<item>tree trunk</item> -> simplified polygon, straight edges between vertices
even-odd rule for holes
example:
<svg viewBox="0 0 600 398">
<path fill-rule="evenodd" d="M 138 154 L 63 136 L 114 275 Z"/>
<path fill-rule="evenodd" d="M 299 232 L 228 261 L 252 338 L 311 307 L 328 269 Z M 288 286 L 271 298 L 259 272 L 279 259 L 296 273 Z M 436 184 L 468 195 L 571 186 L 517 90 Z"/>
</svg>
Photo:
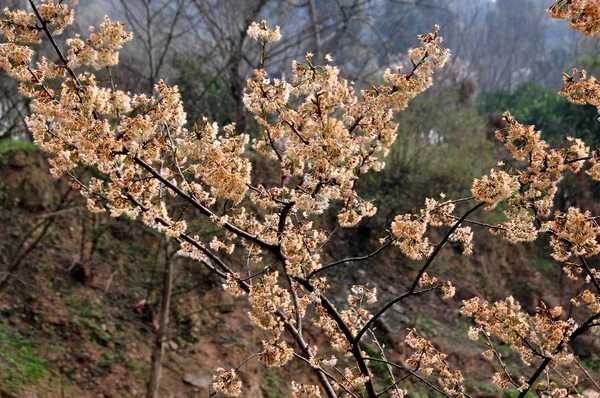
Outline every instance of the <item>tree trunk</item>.
<svg viewBox="0 0 600 398">
<path fill-rule="evenodd" d="M 172 290 L 173 272 L 174 264 L 172 242 L 167 237 L 165 248 L 165 272 L 164 276 L 160 311 L 159 318 L 159 327 L 156 336 L 155 344 L 153 349 L 152 356 L 151 370 L 147 393 L 147 398 L 159 398 L 160 381 L 162 364 L 168 333 L 169 311 Z"/>
<path fill-rule="evenodd" d="M 240 66 L 242 58 L 241 48 L 235 51 L 235 52 L 231 57 L 229 70 L 230 82 L 230 88 L 231 96 L 235 104 L 235 113 L 234 120 L 236 124 L 236 128 L 238 132 L 246 133 L 248 126 L 248 120 L 246 112 L 246 108 L 243 102 L 243 98 L 245 83 L 245 78 L 240 75 Z"/>
</svg>

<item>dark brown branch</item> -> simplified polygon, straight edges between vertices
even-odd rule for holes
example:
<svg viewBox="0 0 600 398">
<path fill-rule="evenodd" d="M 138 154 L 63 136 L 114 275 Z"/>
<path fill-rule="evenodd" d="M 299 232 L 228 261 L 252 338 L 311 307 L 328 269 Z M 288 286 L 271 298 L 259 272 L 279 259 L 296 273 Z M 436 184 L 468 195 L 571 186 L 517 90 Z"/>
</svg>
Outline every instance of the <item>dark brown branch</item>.
<svg viewBox="0 0 600 398">
<path fill-rule="evenodd" d="M 278 231 L 278 235 L 280 239 L 283 232 L 284 232 L 286 220 L 288 215 L 295 204 L 295 202 L 290 202 L 285 205 L 284 206 L 280 214 L 279 218 Z"/>
<path fill-rule="evenodd" d="M 339 329 L 344 335 L 348 342 L 353 343 L 351 351 L 363 376 L 369 377 L 369 380 L 365 384 L 369 398 L 376 398 L 377 395 L 371 380 L 370 372 L 366 363 L 362 355 L 362 351 L 358 341 L 354 342 L 354 338 L 352 332 L 332 303 L 322 294 L 320 297 L 322 307 L 326 310 L 327 314 L 335 321 Z M 308 280 L 296 277 L 295 280 L 311 293 L 315 290 Z"/>
<path fill-rule="evenodd" d="M 365 333 L 373 323 L 387 311 L 391 307 L 395 304 L 411 296 L 416 294 L 416 289 L 423 275 L 432 263 L 439 253 L 441 249 L 460 225 L 467 217 L 485 204 L 484 202 L 481 202 L 468 211 L 455 223 L 437 246 L 434 251 L 429 257 L 426 263 L 420 270 L 417 276 L 414 280 L 409 290 L 404 294 L 393 299 L 389 302 L 369 320 L 357 335 L 353 341 L 356 345 Z"/>
<path fill-rule="evenodd" d="M 596 289 L 599 294 L 600 294 L 600 283 L 595 276 L 584 257 L 581 254 L 579 257 L 583 267 L 590 278 Z"/>
<path fill-rule="evenodd" d="M 318 369 L 328 378 L 337 383 L 345 391 L 353 397 L 357 396 L 353 393 L 346 387 L 339 383 L 337 379 L 333 376 L 324 370 L 320 367 Z M 295 353 L 294 352 L 293 356 L 305 362 L 312 367 L 313 363 L 312 365 L 309 360 Z"/>
<path fill-rule="evenodd" d="M 371 318 L 359 332 L 353 341 L 358 342 L 367 331 L 373 325 L 377 319 L 383 315 L 390 307 L 399 302 L 403 300 L 412 296 L 416 296 L 441 288 L 438 286 L 432 287 L 417 291 L 409 291 L 395 298 L 390 301 L 376 314 Z"/>
<path fill-rule="evenodd" d="M 530 388 L 536 381 L 543 372 L 548 366 L 552 360 L 555 355 L 561 352 L 566 345 L 574 341 L 578 337 L 589 329 L 594 326 L 594 321 L 600 318 L 600 313 L 594 315 L 589 318 L 580 326 L 573 332 L 566 342 L 561 343 L 554 349 L 553 355 L 549 356 L 543 361 L 535 372 L 528 381 L 528 387 L 519 394 L 518 398 L 524 398 Z"/>
<path fill-rule="evenodd" d="M 452 235 L 465 219 L 471 214 L 476 211 L 483 206 L 486 202 L 480 202 L 472 208 L 465 213 L 451 228 L 441 241 L 436 247 L 433 253 L 431 254 L 426 263 L 421 269 L 417 277 L 413 282 L 410 291 L 414 291 L 418 285 L 419 282 L 422 276 L 426 271 L 439 253 L 444 245 L 446 244 Z"/>
<path fill-rule="evenodd" d="M 356 257 L 347 258 L 336 261 L 316 270 L 312 271 L 307 277 L 307 280 L 311 278 L 315 275 L 328 269 L 347 262 L 353 262 L 364 261 L 369 259 L 377 255 L 397 239 L 393 238 L 389 238 L 385 243 L 376 250 L 368 255 Z"/>
<path fill-rule="evenodd" d="M 438 393 L 448 398 L 452 398 L 452 396 L 442 391 L 419 375 L 415 371 L 405 368 L 405 367 L 392 362 L 387 361 L 380 359 L 369 357 L 365 357 L 366 360 L 371 361 L 382 363 L 396 368 L 406 372 L 428 386 L 428 387 L 432 389 Z"/>
<path fill-rule="evenodd" d="M 214 213 L 191 196 L 185 193 L 179 188 L 161 175 L 158 171 L 137 156 L 133 156 L 132 158 L 134 162 L 142 167 L 179 196 L 187 201 L 204 215 L 210 217 L 214 216 Z M 241 229 L 229 223 L 224 223 L 223 227 L 229 231 L 255 244 L 260 247 L 271 251 L 276 252 L 276 246 L 269 244 Z"/>
</svg>

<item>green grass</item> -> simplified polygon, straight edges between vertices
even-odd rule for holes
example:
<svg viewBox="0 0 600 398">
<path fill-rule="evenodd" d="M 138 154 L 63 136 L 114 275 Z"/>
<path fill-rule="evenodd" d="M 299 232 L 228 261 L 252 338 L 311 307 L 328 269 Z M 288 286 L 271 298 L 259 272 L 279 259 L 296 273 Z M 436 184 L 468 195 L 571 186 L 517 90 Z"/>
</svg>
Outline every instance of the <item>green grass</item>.
<svg viewBox="0 0 600 398">
<path fill-rule="evenodd" d="M 0 165 L 5 165 L 9 163 L 10 159 L 10 154 L 17 150 L 22 150 L 28 152 L 34 152 L 40 149 L 33 143 L 28 141 L 22 140 L 11 140 L 5 139 L 0 141 Z"/>
<path fill-rule="evenodd" d="M 506 389 L 508 390 L 504 390 L 504 397 L 509 398 L 516 398 L 518 397 L 520 393 L 518 390 L 514 389 Z M 529 390 L 525 396 L 525 398 L 533 398 L 537 397 L 537 394 Z"/>
<path fill-rule="evenodd" d="M 133 359 L 131 359 L 127 362 L 126 367 L 131 370 L 134 371 L 137 377 L 143 380 L 147 380 L 147 375 L 149 371 L 148 365 L 146 364 L 140 364 Z"/>
<path fill-rule="evenodd" d="M 116 360 L 117 362 L 117 358 L 114 353 L 109 352 L 105 352 L 102 356 L 99 361 L 99 366 L 105 368 L 109 368 Z"/>
<path fill-rule="evenodd" d="M 532 254 L 534 255 L 528 256 L 528 258 L 529 262 L 542 272 L 545 273 L 550 273 L 552 270 L 553 261 L 549 258 L 548 257 L 537 254 Z"/>
<path fill-rule="evenodd" d="M 279 377 L 273 374 L 269 373 L 267 376 L 267 382 L 269 386 L 269 397 L 272 398 L 281 398 L 282 394 L 280 385 L 281 381 Z"/>
<path fill-rule="evenodd" d="M 596 371 L 600 371 L 600 359 L 596 358 L 586 358 L 581 360 L 581 364 L 585 367 L 592 370 Z"/>
<path fill-rule="evenodd" d="M 126 250 L 129 256 L 135 259 L 141 255 L 141 250 L 142 252 L 141 246 L 137 243 L 134 242 L 127 245 Z"/>
<path fill-rule="evenodd" d="M 37 345 L 29 341 L 16 331 L 8 330 L 3 323 L 0 323 L 0 352 L 4 358 L 6 363 L 2 370 L 0 378 L 2 382 L 9 392 L 17 393 L 21 385 L 28 384 L 36 384 L 41 380 L 50 375 L 45 360 L 36 354 Z"/>
<path fill-rule="evenodd" d="M 35 151 L 40 150 L 33 142 L 22 140 L 10 140 L 4 139 L 6 140 L 0 140 L 0 157 L 11 152 L 16 150 Z"/>
<path fill-rule="evenodd" d="M 89 330 L 89 335 L 91 339 L 101 346 L 106 347 L 113 338 L 112 335 L 104 330 L 101 325 L 106 321 L 106 315 L 100 312 L 94 308 L 94 304 L 91 299 L 87 298 L 80 299 L 76 294 L 76 290 L 72 289 L 69 294 L 67 305 L 67 310 L 73 315 L 71 319 L 72 324 L 76 326 L 82 325 Z"/>
<path fill-rule="evenodd" d="M 140 365 L 133 359 L 130 359 L 127 363 L 127 368 L 132 369 L 130 370 L 138 371 L 142 369 Z"/>
</svg>

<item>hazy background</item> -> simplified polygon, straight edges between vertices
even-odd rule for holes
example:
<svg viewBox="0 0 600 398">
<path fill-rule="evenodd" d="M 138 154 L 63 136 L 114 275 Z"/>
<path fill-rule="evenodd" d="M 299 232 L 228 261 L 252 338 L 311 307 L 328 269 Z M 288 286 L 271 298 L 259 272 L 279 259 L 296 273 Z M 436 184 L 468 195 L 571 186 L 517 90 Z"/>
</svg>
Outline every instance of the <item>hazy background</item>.
<svg viewBox="0 0 600 398">
<path fill-rule="evenodd" d="M 545 9 L 552 4 L 551 0 L 308 0 L 81 0 L 77 10 L 76 24 L 65 36 L 73 32 L 82 32 L 85 38 L 87 26 L 100 24 L 104 15 L 127 22 L 136 38 L 123 49 L 120 66 L 115 73 L 122 87 L 133 92 L 149 92 L 158 78 L 181 86 L 187 101 L 186 108 L 192 121 L 205 114 L 221 121 L 235 120 L 244 127 L 247 119 L 240 101 L 245 79 L 258 63 L 258 52 L 255 43 L 246 38 L 245 32 L 250 22 L 263 19 L 282 27 L 283 40 L 271 48 L 271 56 L 266 69 L 275 74 L 290 73 L 291 60 L 301 58 L 310 50 L 318 61 L 327 53 L 331 54 L 345 76 L 361 85 L 376 82 L 384 69 L 401 63 L 408 48 L 418 45 L 417 35 L 431 31 L 434 24 L 442 25 L 442 34 L 453 55 L 444 77 L 446 85 L 462 86 L 473 102 L 478 95 L 496 90 L 515 91 L 523 82 L 531 82 L 555 91 L 561 86 L 561 73 L 587 57 L 596 44 L 568 29 L 566 22 L 548 19 Z M 27 104 L 12 96 L 14 85 L 0 74 L 1 101 L 0 108 L 0 138 L 23 132 L 23 117 L 28 113 Z M 1 0 L 8 5 L 27 5 L 25 0 Z"/>
</svg>

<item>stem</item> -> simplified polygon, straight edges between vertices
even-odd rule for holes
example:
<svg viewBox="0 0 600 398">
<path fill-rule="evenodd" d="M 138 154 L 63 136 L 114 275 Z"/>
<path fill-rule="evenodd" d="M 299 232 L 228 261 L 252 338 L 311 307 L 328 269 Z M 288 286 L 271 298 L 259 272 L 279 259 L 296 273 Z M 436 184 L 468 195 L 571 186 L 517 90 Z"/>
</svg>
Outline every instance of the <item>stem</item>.
<svg viewBox="0 0 600 398">
<path fill-rule="evenodd" d="M 391 238 L 376 250 L 368 255 L 356 257 L 342 259 L 329 264 L 323 267 L 313 271 L 307 276 L 307 280 L 311 278 L 315 275 L 326 270 L 336 266 L 343 263 L 349 262 L 353 262 L 364 261 L 369 259 L 377 255 L 397 239 Z"/>
<path fill-rule="evenodd" d="M 404 294 L 393 299 L 389 302 L 369 320 L 356 336 L 353 341 L 357 344 L 366 332 L 374 323 L 380 317 L 391 307 L 398 302 L 417 294 L 415 291 L 421 278 L 441 250 L 441 249 L 450 238 L 454 232 L 467 217 L 485 204 L 484 201 L 476 205 L 465 213 L 451 228 L 442 240 L 428 259 L 424 266 L 420 269 L 419 273 L 413 282 L 409 290 Z"/>
<path fill-rule="evenodd" d="M 435 386 L 416 373 L 416 372 L 394 363 L 385 360 L 369 357 L 365 357 L 366 360 L 383 363 L 401 370 L 407 372 L 412 376 L 416 378 L 438 393 L 448 398 L 452 398 L 452 397 Z"/>
<path fill-rule="evenodd" d="M 531 387 L 550 363 L 554 355 L 558 354 L 566 345 L 574 341 L 578 336 L 582 334 L 586 331 L 593 326 L 593 322 L 597 319 L 600 319 L 600 313 L 594 315 L 589 318 L 579 327 L 572 333 L 568 340 L 561 343 L 556 347 L 552 355 L 547 357 L 538 368 L 528 381 L 528 387 L 519 394 L 518 398 L 524 398 L 527 393 Z"/>
</svg>

